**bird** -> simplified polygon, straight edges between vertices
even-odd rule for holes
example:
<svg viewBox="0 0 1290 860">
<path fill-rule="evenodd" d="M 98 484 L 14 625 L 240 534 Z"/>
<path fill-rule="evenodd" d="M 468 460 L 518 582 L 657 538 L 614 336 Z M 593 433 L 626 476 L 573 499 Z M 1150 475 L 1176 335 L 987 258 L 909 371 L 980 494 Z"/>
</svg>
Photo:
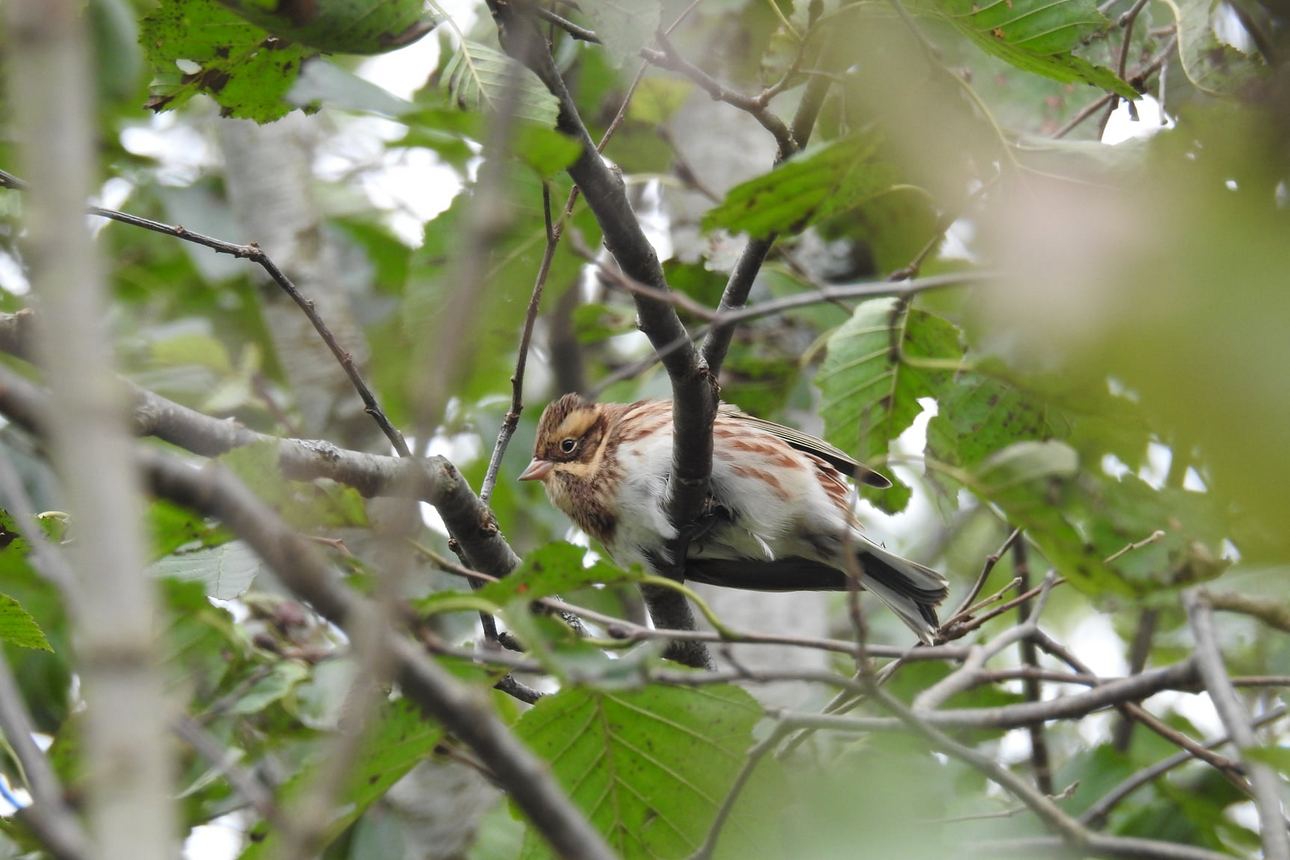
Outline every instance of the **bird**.
<svg viewBox="0 0 1290 860">
<path fill-rule="evenodd" d="M 684 529 L 691 535 L 684 564 L 685 579 L 714 585 L 764 591 L 848 591 L 857 573 L 860 587 L 873 593 L 926 644 L 934 642 L 939 626 L 936 609 L 948 594 L 948 580 L 939 572 L 890 552 L 864 535 L 854 512 L 848 477 L 873 487 L 891 487 L 890 480 L 817 437 L 746 414 L 726 402 L 719 404 L 713 426 L 713 456 L 706 512 L 700 523 L 675 524 L 668 518 L 665 502 L 672 461 L 673 415 L 670 400 L 644 400 L 629 404 L 595 402 L 567 393 L 547 406 L 539 419 L 533 457 L 518 479 L 541 481 L 551 502 L 601 545 L 618 565 L 640 564 L 648 572 L 665 575 L 675 567 L 668 548 Z"/>
</svg>

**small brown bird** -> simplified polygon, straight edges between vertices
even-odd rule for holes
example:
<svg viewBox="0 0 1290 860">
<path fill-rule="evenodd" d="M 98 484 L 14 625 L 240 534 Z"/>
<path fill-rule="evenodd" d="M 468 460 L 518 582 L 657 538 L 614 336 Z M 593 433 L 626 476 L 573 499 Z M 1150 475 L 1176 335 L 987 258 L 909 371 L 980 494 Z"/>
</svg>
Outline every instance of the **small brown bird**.
<svg viewBox="0 0 1290 860">
<path fill-rule="evenodd" d="M 931 642 L 939 625 L 935 610 L 948 594 L 947 580 L 936 571 L 889 552 L 864 536 L 854 515 L 846 475 L 873 486 L 890 487 L 890 481 L 824 441 L 792 429 L 747 415 L 723 403 L 714 421 L 710 517 L 688 545 L 686 578 L 710 584 L 767 591 L 848 590 L 852 571 L 925 642 Z M 639 563 L 648 570 L 661 573 L 669 567 L 668 545 L 679 533 L 663 508 L 672 455 L 672 402 L 642 401 L 630 404 L 596 404 L 569 393 L 548 405 L 540 419 L 533 458 L 519 480 L 542 480 L 550 500 L 586 532 L 601 542 L 617 564 Z M 844 553 L 852 553 L 855 563 L 849 564 Z"/>
</svg>

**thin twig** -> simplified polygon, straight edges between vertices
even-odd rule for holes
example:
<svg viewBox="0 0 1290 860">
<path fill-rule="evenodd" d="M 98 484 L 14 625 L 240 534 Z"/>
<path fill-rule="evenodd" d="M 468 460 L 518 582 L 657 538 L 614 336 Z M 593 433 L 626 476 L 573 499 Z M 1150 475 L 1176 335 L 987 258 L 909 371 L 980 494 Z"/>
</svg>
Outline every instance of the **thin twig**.
<svg viewBox="0 0 1290 860">
<path fill-rule="evenodd" d="M 946 626 L 966 615 L 979 595 L 994 568 L 1021 535 L 1021 528 L 1014 528 L 996 551 L 986 556 L 983 562 L 982 568 L 976 580 L 947 620 Z"/>
<path fill-rule="evenodd" d="M 171 727 L 173 732 L 211 765 L 213 769 L 222 775 L 237 794 L 255 809 L 261 818 L 276 828 L 282 825 L 281 817 L 272 793 L 253 773 L 238 764 L 238 758 L 196 720 L 184 714 L 172 720 Z"/>
<path fill-rule="evenodd" d="M 1131 45 L 1134 26 L 1139 15 L 1150 0 L 1135 0 L 1133 6 L 1119 17 L 1117 24 L 1123 31 L 1116 67 L 1116 74 L 1123 80 L 1126 72 L 1128 56 Z M 1098 136 L 1099 141 L 1103 136 L 1108 123 L 1119 103 L 1120 99 L 1119 95 L 1114 95 L 1099 123 Z M 1130 101 L 1130 111 L 1134 109 Z"/>
<path fill-rule="evenodd" d="M 714 852 L 721 832 L 735 804 L 755 770 L 767 754 L 774 749 L 788 729 L 783 723 L 777 723 L 768 736 L 750 749 L 741 768 L 727 792 L 708 830 L 703 843 L 691 856 L 689 860 L 708 860 Z"/>
<path fill-rule="evenodd" d="M 1211 608 L 1203 591 L 1190 591 L 1184 594 L 1184 602 L 1196 644 L 1195 660 L 1212 702 L 1232 741 L 1249 780 L 1255 806 L 1259 817 L 1264 859 L 1269 860 L 1290 860 L 1290 838 L 1281 801 L 1281 784 L 1276 772 L 1267 764 L 1245 753 L 1258 745 L 1249 716 L 1231 684 L 1217 640 Z"/>
<path fill-rule="evenodd" d="M 20 811 L 19 816 L 56 860 L 88 860 L 91 856 L 91 845 L 75 814 L 66 803 L 62 786 L 48 760 L 34 741 L 35 728 L 4 653 L 0 650 L 0 731 L 18 760 L 34 802 Z"/>
<path fill-rule="evenodd" d="M 1224 756 L 1209 750 L 1185 734 L 1166 724 L 1135 702 L 1124 702 L 1117 706 L 1123 715 L 1136 721 L 1165 739 L 1186 750 L 1195 757 L 1213 766 L 1236 788 L 1243 793 L 1248 793 L 1249 789 L 1244 780 L 1239 764 Z M 1089 673 L 1089 667 L 1065 647 L 1040 631 L 1035 636 L 1036 644 L 1043 650 L 1080 673 Z"/>
<path fill-rule="evenodd" d="M 111 209 L 91 205 L 86 211 L 94 215 L 175 238 L 241 259 L 246 259 L 260 266 L 303 312 L 339 363 L 362 400 L 366 411 L 374 420 L 389 440 L 400 457 L 411 457 L 411 452 L 402 435 L 389 421 L 372 391 L 360 373 L 350 352 L 342 347 L 316 310 L 313 300 L 306 298 L 291 280 L 256 243 L 236 244 L 189 230 L 179 225 L 171 225 Z M 24 181 L 0 169 L 0 181 L 8 188 L 24 190 L 29 186 Z"/>
<path fill-rule="evenodd" d="M 660 33 L 656 39 L 662 50 L 645 49 L 641 55 L 653 64 L 682 74 L 700 87 L 714 100 L 721 101 L 749 114 L 769 132 L 775 139 L 782 157 L 797 151 L 798 145 L 790 130 L 780 118 L 768 110 L 767 104 L 758 97 L 749 96 L 729 89 L 701 69 L 682 57 L 666 37 Z"/>
<path fill-rule="evenodd" d="M 485 700 L 424 654 L 422 648 L 396 629 L 381 625 L 382 612 L 336 579 L 317 549 L 300 537 L 228 471 L 216 466 L 199 471 L 162 452 L 142 447 L 136 452 L 155 494 L 219 519 L 246 541 L 292 592 L 312 605 L 321 615 L 349 630 L 358 628 L 380 631 L 394 663 L 402 693 L 469 746 L 498 779 L 514 801 L 560 856 L 590 860 L 611 860 L 615 856 L 602 837 L 577 810 L 544 764 L 509 731 Z"/>
<path fill-rule="evenodd" d="M 1042 792 L 1051 796 L 1055 791 L 1052 772 L 1051 759 L 1043 726 L 1037 723 L 1027 727 L 1031 748 L 1031 765 L 1037 788 Z M 1023 591 L 1029 590 L 1029 563 L 1025 541 L 1019 541 L 1013 545 L 1014 572 L 1020 581 L 1019 586 Z M 1019 641 L 1018 645 L 1023 666 L 1039 669 L 1038 651 L 1032 638 L 1028 636 Z M 1043 700 L 1041 682 L 1038 677 L 1023 678 L 1023 693 L 1027 701 L 1036 702 Z M 1019 624 L 1023 626 L 1029 623 L 1030 605 L 1028 601 L 1018 605 Z"/>
<path fill-rule="evenodd" d="M 1131 674 L 1139 673 L 1146 667 L 1154 637 L 1159 611 L 1154 608 L 1147 608 L 1140 613 L 1134 637 L 1130 647 L 1129 662 L 1129 670 Z M 1134 721 L 1122 717 L 1113 730 L 1112 743 L 1115 749 L 1123 753 L 1128 753 L 1133 734 Z"/>
<path fill-rule="evenodd" d="M 1090 117 L 1097 113 L 1103 106 L 1117 97 L 1114 93 L 1106 93 L 1080 110 L 1074 117 L 1058 130 L 1052 134 L 1052 138 L 1057 139 L 1063 138 Z M 1177 41 L 1176 35 L 1166 45 L 1150 62 L 1134 72 L 1130 78 L 1130 82 L 1144 81 L 1153 73 L 1161 69 L 1172 52 Z"/>
<path fill-rule="evenodd" d="M 1173 769 L 1195 759 L 1189 750 L 1182 750 L 1131 775 L 1100 798 L 1080 815 L 1080 821 L 1090 827 L 1100 827 L 1112 810 L 1122 801 L 1138 789 Z M 1283 704 L 1252 721 L 1252 726 L 1256 728 L 1275 722 L 1286 715 L 1287 709 Z M 1229 735 L 1223 735 L 1204 744 L 1206 749 L 1213 750 L 1232 741 Z"/>
<path fill-rule="evenodd" d="M 543 182 L 542 195 L 546 243 L 528 305 L 517 353 L 515 369 L 511 377 L 512 394 L 511 403 L 502 423 L 480 490 L 480 500 L 487 504 L 494 488 L 502 460 L 512 435 L 517 427 L 523 408 L 523 384 L 530 342 L 541 300 L 563 227 L 563 218 L 558 226 L 553 223 L 551 212 L 550 184 Z M 570 212 L 573 201 L 571 193 L 569 203 L 566 207 L 566 217 Z"/>
</svg>

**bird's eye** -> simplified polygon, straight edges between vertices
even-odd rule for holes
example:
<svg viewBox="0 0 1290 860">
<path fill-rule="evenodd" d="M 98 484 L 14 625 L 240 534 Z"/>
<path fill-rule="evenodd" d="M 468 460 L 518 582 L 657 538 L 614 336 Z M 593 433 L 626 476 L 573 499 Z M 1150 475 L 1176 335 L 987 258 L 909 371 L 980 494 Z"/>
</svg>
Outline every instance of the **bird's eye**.
<svg viewBox="0 0 1290 860">
<path fill-rule="evenodd" d="M 572 438 L 565 438 L 560 443 L 560 448 L 563 453 L 568 454 L 573 453 L 577 446 L 577 441 Z"/>
</svg>

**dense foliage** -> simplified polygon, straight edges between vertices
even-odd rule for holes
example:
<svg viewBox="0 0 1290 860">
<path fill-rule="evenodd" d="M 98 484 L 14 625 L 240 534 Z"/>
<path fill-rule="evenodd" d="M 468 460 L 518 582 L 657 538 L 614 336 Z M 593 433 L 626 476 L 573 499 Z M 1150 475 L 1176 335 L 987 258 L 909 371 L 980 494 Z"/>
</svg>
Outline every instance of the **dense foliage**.
<svg viewBox="0 0 1290 860">
<path fill-rule="evenodd" d="M 489 3 L 511 30 L 502 40 L 484 3 L 89 0 L 99 204 L 161 223 L 95 222 L 119 372 L 134 385 L 143 445 L 222 465 L 307 542 L 352 601 L 367 601 L 541 759 L 572 804 L 621 857 L 937 857 L 975 851 L 1023 856 L 1276 857 L 1290 763 L 1281 716 L 1290 672 L 1290 461 L 1283 438 L 1289 425 L 1290 20 L 1275 2 L 1194 0 L 701 0 Z M 151 478 L 147 517 L 165 693 L 173 712 L 173 794 L 190 856 L 551 857 L 550 834 L 509 775 L 406 684 L 408 667 L 373 645 L 358 613 L 335 613 L 239 519 Z M 768 627 L 762 606 L 794 597 L 683 589 L 703 619 L 716 669 L 678 669 L 645 619 L 639 571 L 614 568 L 531 485 L 518 483 L 544 402 L 569 389 L 616 401 L 672 396 L 648 310 L 678 315 L 694 336 L 721 326 L 750 243 L 767 249 L 720 373 L 721 398 L 753 414 L 815 433 L 895 478 L 857 501 L 870 534 L 951 577 L 943 645 L 911 652 L 908 632 L 878 609 L 864 622 L 846 596 L 794 604 Z M 98 762 L 85 751 L 75 615 L 41 553 L 76 543 L 77 529 L 35 423 L 7 393 L 0 442 L 0 645 L 72 810 Z M 22 127 L 0 106 L 0 344 L 6 393 L 43 382 L 25 343 L 38 257 L 23 244 L 27 211 L 41 189 L 20 190 Z M 332 451 L 392 452 L 371 412 L 383 413 L 417 454 L 444 454 L 493 516 L 463 503 L 446 463 L 423 486 L 371 477 L 394 459 L 337 460 Z M 0 781 L 25 812 L 0 819 L 0 857 L 41 856 L 42 838 L 23 818 L 43 805 L 11 737 L 0 748 Z M 629 200 L 659 256 L 669 295 L 641 276 L 607 202 Z M 623 182 L 573 193 L 586 153 L 574 125 L 583 123 Z M 280 266 L 335 337 L 335 357 L 268 269 Z M 1201 746 L 1234 730 L 1260 722 L 1254 741 L 1207 754 Z M 1118 796 L 1117 785 L 1182 751 L 1176 767 Z M 513 61 L 521 23 L 544 36 L 525 66 Z M 533 58 L 548 48 L 577 118 Z M 193 230 L 224 241 L 227 256 L 187 240 Z M 375 395 L 366 413 L 344 363 Z M 502 578 L 472 590 L 462 566 Z M 235 835 L 213 848 L 212 822 Z"/>
</svg>

